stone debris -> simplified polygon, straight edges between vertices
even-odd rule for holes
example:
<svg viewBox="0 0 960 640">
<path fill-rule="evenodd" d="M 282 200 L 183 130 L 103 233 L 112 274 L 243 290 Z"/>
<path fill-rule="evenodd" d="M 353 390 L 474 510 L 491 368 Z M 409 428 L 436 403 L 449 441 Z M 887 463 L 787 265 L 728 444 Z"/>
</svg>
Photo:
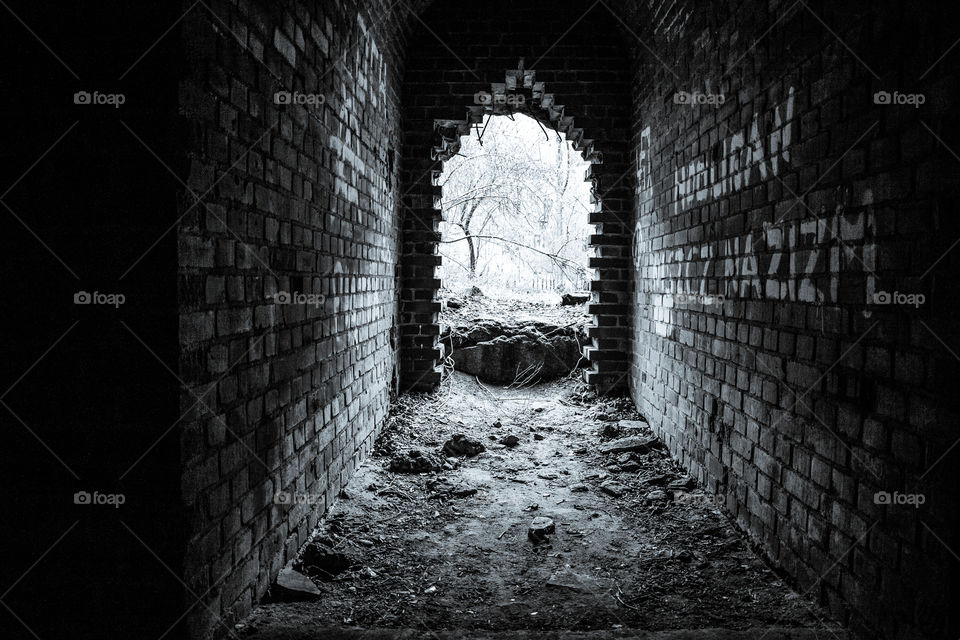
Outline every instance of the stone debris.
<svg viewBox="0 0 960 640">
<path fill-rule="evenodd" d="M 645 453 L 663 446 L 659 439 L 654 436 L 628 436 L 601 445 L 600 449 L 601 453 L 608 454 L 613 454 L 629 452 Z"/>
<path fill-rule="evenodd" d="M 655 490 L 648 493 L 644 498 L 649 502 L 661 502 L 667 500 L 667 494 L 662 490 Z"/>
<path fill-rule="evenodd" d="M 322 592 L 309 577 L 295 570 L 291 567 L 285 567 L 280 572 L 275 583 L 270 590 L 270 602 L 292 602 L 316 600 L 322 596 Z"/>
<path fill-rule="evenodd" d="M 581 364 L 581 347 L 587 340 L 583 327 L 567 327 L 535 321 L 512 323 L 488 319 L 479 319 L 469 325 L 458 326 L 440 336 L 441 342 L 449 347 L 456 370 L 471 374 L 491 383 L 509 384 L 521 379 L 527 382 L 564 377 Z"/>
<path fill-rule="evenodd" d="M 561 306 L 571 306 L 584 304 L 590 300 L 590 293 L 568 293 L 561 296 Z"/>
<path fill-rule="evenodd" d="M 674 491 L 682 491 L 695 488 L 697 483 L 695 479 L 688 475 L 687 476 L 683 476 L 667 484 L 667 490 Z"/>
<path fill-rule="evenodd" d="M 555 533 L 555 522 L 550 518 L 541 516 L 533 519 L 528 528 L 528 538 L 535 542 L 540 542 L 545 541 L 548 535 Z"/>
<path fill-rule="evenodd" d="M 508 447 L 514 447 L 519 444 L 520 440 L 516 435 L 511 434 L 502 438 L 499 442 L 504 445 Z"/>
<path fill-rule="evenodd" d="M 626 491 L 626 487 L 622 484 L 611 481 L 606 481 L 600 485 L 600 489 L 607 494 L 614 497 L 621 497 Z"/>
<path fill-rule="evenodd" d="M 581 484 L 575 484 L 570 487 L 570 491 L 576 493 L 580 493 L 589 491 L 588 485 L 580 483 Z"/>
<path fill-rule="evenodd" d="M 477 440 L 469 437 L 463 434 L 457 434 L 443 444 L 443 452 L 449 456 L 464 456 L 471 457 L 477 455 L 485 450 L 485 446 Z"/>
<path fill-rule="evenodd" d="M 425 473 L 438 470 L 443 468 L 445 461 L 438 454 L 425 453 L 417 449 L 411 449 L 406 452 L 395 454 L 391 459 L 389 465 L 389 470 L 398 473 Z"/>
<path fill-rule="evenodd" d="M 302 572 L 311 577 L 315 577 L 324 580 L 331 580 L 348 569 L 355 564 L 353 558 L 343 553 L 335 551 L 330 547 L 318 541 L 313 541 L 304 548 L 300 556 L 299 567 Z"/>
</svg>

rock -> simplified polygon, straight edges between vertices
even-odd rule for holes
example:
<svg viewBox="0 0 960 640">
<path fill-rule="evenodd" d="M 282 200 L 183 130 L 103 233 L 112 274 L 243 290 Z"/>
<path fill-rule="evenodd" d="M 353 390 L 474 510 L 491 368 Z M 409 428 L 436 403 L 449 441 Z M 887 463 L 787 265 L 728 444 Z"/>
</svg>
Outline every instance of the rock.
<svg viewBox="0 0 960 640">
<path fill-rule="evenodd" d="M 534 433 L 533 437 L 535 438 L 533 439 L 540 441 L 544 440 L 544 436 L 543 435 L 538 433 Z"/>
<path fill-rule="evenodd" d="M 555 532 L 555 522 L 550 518 L 541 516 L 533 519 L 528 528 L 528 538 L 535 542 L 540 542 L 546 540 L 546 536 Z"/>
<path fill-rule="evenodd" d="M 451 491 L 451 495 L 459 498 L 468 497 L 477 494 L 478 490 L 475 488 L 461 488 L 459 489 L 455 489 Z"/>
<path fill-rule="evenodd" d="M 628 452 L 619 455 L 617 459 L 617 463 L 621 465 L 628 464 L 633 461 L 631 454 Z"/>
<path fill-rule="evenodd" d="M 404 453 L 395 454 L 391 459 L 389 466 L 390 471 L 398 473 L 423 473 L 438 470 L 443 467 L 444 461 L 438 456 L 434 454 L 426 454 L 416 449 L 412 449 Z"/>
<path fill-rule="evenodd" d="M 561 306 L 570 306 L 583 304 L 589 301 L 590 297 L 590 293 L 569 293 L 561 295 Z"/>
<path fill-rule="evenodd" d="M 618 438 L 621 434 L 621 430 L 618 424 L 606 423 L 601 431 L 601 436 L 605 438 Z"/>
<path fill-rule="evenodd" d="M 696 480 L 689 476 L 684 476 L 669 483 L 666 488 L 672 491 L 682 491 L 696 487 Z"/>
<path fill-rule="evenodd" d="M 647 431 L 650 429 L 649 425 L 646 421 L 638 420 L 618 420 L 618 426 L 621 432 L 642 431 Z"/>
<path fill-rule="evenodd" d="M 535 372 L 533 379 L 546 380 L 566 376 L 581 363 L 581 344 L 587 340 L 582 328 L 560 326 L 536 322 L 524 325 L 501 323 L 497 321 L 484 319 L 467 326 L 455 327 L 448 336 L 440 336 L 445 345 L 449 341 L 452 347 L 452 356 L 456 369 L 476 376 L 489 382 L 507 384 L 514 382 L 520 374 Z"/>
<path fill-rule="evenodd" d="M 468 295 L 472 297 L 484 297 L 482 290 L 476 286 L 472 286 L 471 290 L 469 291 Z"/>
<path fill-rule="evenodd" d="M 643 484 L 654 485 L 664 485 L 673 477 L 668 474 L 655 474 L 651 475 L 647 475 L 639 479 Z"/>
<path fill-rule="evenodd" d="M 560 590 L 567 590 L 579 592 L 592 592 L 588 584 L 595 582 L 588 577 L 574 572 L 568 569 L 562 569 L 553 573 L 546 583 L 545 587 Z"/>
<path fill-rule="evenodd" d="M 485 450 L 485 447 L 477 440 L 469 437 L 463 434 L 456 434 L 443 445 L 443 452 L 449 456 L 465 456 L 469 457 L 474 456 Z"/>
<path fill-rule="evenodd" d="M 657 502 L 666 500 L 667 496 L 663 490 L 655 490 L 650 492 L 645 496 L 646 500 L 650 502 Z"/>
<path fill-rule="evenodd" d="M 628 436 L 630 437 L 621 438 L 605 444 L 601 445 L 600 451 L 605 454 L 611 454 L 629 452 L 646 453 L 653 449 L 663 447 L 659 440 L 654 436 L 645 437 L 643 436 Z"/>
<path fill-rule="evenodd" d="M 632 473 L 638 471 L 642 468 L 642 465 L 636 462 L 630 462 L 621 464 L 619 468 L 621 472 Z"/>
<path fill-rule="evenodd" d="M 308 575 L 327 580 L 333 579 L 337 575 L 349 569 L 354 563 L 353 559 L 345 554 L 335 551 L 331 548 L 315 541 L 308 544 L 304 549 L 300 558 L 300 569 Z"/>
<path fill-rule="evenodd" d="M 446 301 L 447 307 L 451 309 L 458 309 L 465 305 L 463 301 L 457 298 L 451 298 Z"/>
<path fill-rule="evenodd" d="M 270 602 L 291 602 L 315 600 L 322 596 L 322 592 L 309 577 L 295 570 L 291 567 L 285 567 L 280 571 L 275 584 L 271 587 Z"/>
<path fill-rule="evenodd" d="M 614 497 L 620 497 L 625 493 L 626 487 L 622 484 L 611 481 L 607 481 L 600 485 L 600 489 L 605 493 Z"/>
<path fill-rule="evenodd" d="M 580 483 L 581 484 L 575 484 L 570 487 L 570 491 L 577 493 L 587 492 L 589 489 L 588 485 Z"/>
<path fill-rule="evenodd" d="M 502 428 L 502 423 L 498 418 L 492 425 L 492 427 L 497 429 Z"/>
<path fill-rule="evenodd" d="M 520 441 L 518 437 L 512 434 L 511 434 L 502 438 L 499 442 L 504 445 L 508 447 L 513 447 L 518 445 Z"/>
</svg>

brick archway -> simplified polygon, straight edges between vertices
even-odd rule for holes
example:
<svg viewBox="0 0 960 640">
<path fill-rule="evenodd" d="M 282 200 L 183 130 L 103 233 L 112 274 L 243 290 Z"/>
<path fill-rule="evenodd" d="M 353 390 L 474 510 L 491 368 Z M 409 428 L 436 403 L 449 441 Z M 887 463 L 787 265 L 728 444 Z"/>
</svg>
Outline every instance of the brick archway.
<svg viewBox="0 0 960 640">
<path fill-rule="evenodd" d="M 437 183 L 445 162 L 459 151 L 462 137 L 469 135 L 473 126 L 482 123 L 485 116 L 523 114 L 538 120 L 544 128 L 563 135 L 590 165 L 583 179 L 591 184 L 591 210 L 588 221 L 599 231 L 588 238 L 594 254 L 588 261 L 595 277 L 591 284 L 591 300 L 588 309 L 595 321 L 588 331 L 592 343 L 583 349 L 590 366 L 584 379 L 604 392 L 624 390 L 629 359 L 630 295 L 632 290 L 631 247 L 632 193 L 629 188 L 629 167 L 604 165 L 604 154 L 625 159 L 627 140 L 589 138 L 543 81 L 537 81 L 535 69 L 525 69 L 523 57 L 515 69 L 506 69 L 503 82 L 469 85 L 477 88 L 469 97 L 464 119 L 433 118 L 429 135 L 408 131 L 402 176 L 400 272 L 400 387 L 405 390 L 429 390 L 439 384 L 444 350 L 438 339 L 440 333 L 438 292 L 442 283 L 435 273 L 442 260 L 439 254 L 442 187 Z"/>
</svg>

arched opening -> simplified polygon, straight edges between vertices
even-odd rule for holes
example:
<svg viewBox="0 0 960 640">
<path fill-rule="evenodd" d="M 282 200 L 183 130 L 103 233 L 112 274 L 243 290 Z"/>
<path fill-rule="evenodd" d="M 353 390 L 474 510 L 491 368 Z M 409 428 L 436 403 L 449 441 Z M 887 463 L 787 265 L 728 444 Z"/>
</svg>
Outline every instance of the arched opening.
<svg viewBox="0 0 960 640">
<path fill-rule="evenodd" d="M 521 113 L 538 123 L 542 133 L 568 141 L 588 165 L 583 176 L 590 189 L 587 223 L 596 227 L 589 237 L 590 299 L 587 308 L 592 320 L 585 333 L 590 343 L 577 351 L 589 365 L 584 378 L 603 392 L 624 389 L 627 377 L 631 280 L 632 198 L 625 141 L 612 126 L 616 121 L 595 116 L 587 119 L 601 139 L 587 137 L 587 128 L 579 127 L 561 99 L 549 91 L 545 82 L 537 80 L 535 70 L 526 69 L 521 57 L 516 69 L 507 69 L 503 83 L 472 85 L 464 119 L 433 118 L 432 146 L 425 150 L 418 136 L 405 144 L 403 182 L 404 235 L 401 248 L 400 367 L 400 388 L 428 390 L 439 384 L 449 350 L 441 341 L 442 283 L 437 270 L 443 263 L 442 244 L 443 164 L 455 158 L 467 136 L 491 116 L 519 117 Z M 414 150 L 429 154 L 429 163 L 411 156 Z M 604 153 L 609 155 L 610 163 L 605 165 Z"/>
<path fill-rule="evenodd" d="M 446 347 L 446 364 L 494 383 L 524 384 L 571 374 L 583 366 L 582 347 L 587 344 L 589 285 L 590 186 L 582 180 L 590 165 L 559 132 L 547 129 L 535 119 L 520 111 L 506 115 L 485 115 L 461 141 L 460 150 L 445 162 L 438 182 L 442 188 L 439 257 L 441 343 Z M 491 348 L 490 339 L 515 337 L 506 347 Z M 479 324 L 486 328 L 480 335 L 475 331 Z"/>
</svg>

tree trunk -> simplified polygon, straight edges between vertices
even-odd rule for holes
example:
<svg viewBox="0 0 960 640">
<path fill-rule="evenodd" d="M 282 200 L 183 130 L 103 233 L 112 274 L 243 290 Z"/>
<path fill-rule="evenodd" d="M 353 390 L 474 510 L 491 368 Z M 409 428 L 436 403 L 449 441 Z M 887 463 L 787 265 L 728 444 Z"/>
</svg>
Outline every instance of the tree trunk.
<svg viewBox="0 0 960 640">
<path fill-rule="evenodd" d="M 470 277 L 472 283 L 475 280 L 476 274 L 476 265 L 477 259 L 472 235 L 468 232 L 465 232 L 465 236 L 468 244 L 469 252 L 469 257 Z"/>
</svg>

